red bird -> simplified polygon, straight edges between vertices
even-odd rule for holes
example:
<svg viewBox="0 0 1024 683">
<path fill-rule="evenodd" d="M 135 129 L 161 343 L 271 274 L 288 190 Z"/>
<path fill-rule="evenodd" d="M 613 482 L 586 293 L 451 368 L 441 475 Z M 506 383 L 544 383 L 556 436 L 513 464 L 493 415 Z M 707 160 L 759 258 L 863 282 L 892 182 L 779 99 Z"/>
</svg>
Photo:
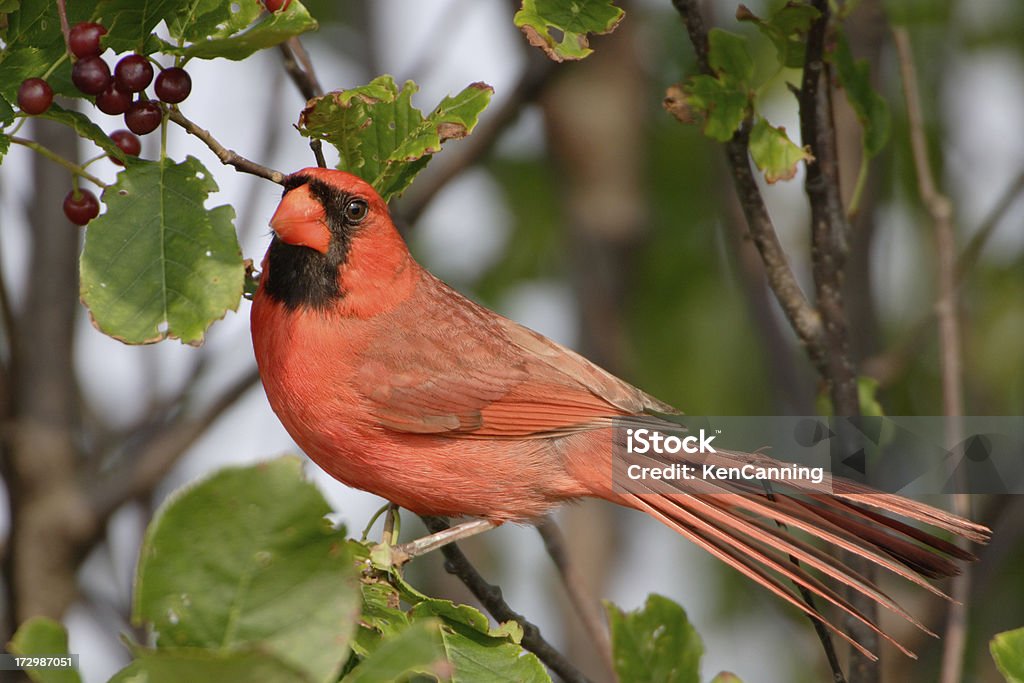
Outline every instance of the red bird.
<svg viewBox="0 0 1024 683">
<path fill-rule="evenodd" d="M 989 530 L 929 506 L 890 494 L 871 493 L 850 483 L 833 481 L 828 494 L 806 488 L 797 496 L 702 490 L 696 494 L 677 481 L 675 490 L 621 477 L 612 485 L 614 420 L 657 425 L 657 414 L 677 411 L 547 338 L 466 299 L 420 266 L 412 257 L 378 194 L 363 180 L 341 171 L 309 167 L 288 177 L 280 204 L 270 223 L 275 234 L 266 255 L 251 315 L 253 346 L 270 405 L 298 445 L 327 472 L 348 485 L 372 492 L 416 513 L 449 517 L 472 516 L 495 522 L 534 520 L 564 501 L 593 496 L 648 513 L 805 612 L 820 617 L 784 583 L 788 579 L 877 629 L 831 587 L 802 568 L 810 567 L 918 624 L 874 585 L 819 549 L 788 535 L 779 525 L 801 529 L 936 592 L 923 578 L 957 574 L 955 560 L 974 559 L 955 545 L 887 516 L 894 513 L 982 543 Z M 719 453 L 724 463 L 755 462 L 760 455 Z"/>
</svg>

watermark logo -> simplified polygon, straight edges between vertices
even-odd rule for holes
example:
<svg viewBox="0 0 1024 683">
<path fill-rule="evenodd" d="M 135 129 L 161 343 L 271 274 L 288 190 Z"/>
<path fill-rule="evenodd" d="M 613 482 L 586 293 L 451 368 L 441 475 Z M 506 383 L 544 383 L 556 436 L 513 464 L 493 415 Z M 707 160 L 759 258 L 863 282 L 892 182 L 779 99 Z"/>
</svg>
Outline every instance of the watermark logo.
<svg viewBox="0 0 1024 683">
<path fill-rule="evenodd" d="M 707 435 L 704 429 L 700 429 L 698 434 L 685 435 L 681 437 L 674 434 L 666 435 L 656 429 L 641 428 L 637 429 L 630 428 L 625 431 L 627 435 L 626 452 L 640 454 L 677 454 L 681 452 L 689 454 L 697 454 L 718 453 L 711 444 L 717 435 Z"/>
</svg>

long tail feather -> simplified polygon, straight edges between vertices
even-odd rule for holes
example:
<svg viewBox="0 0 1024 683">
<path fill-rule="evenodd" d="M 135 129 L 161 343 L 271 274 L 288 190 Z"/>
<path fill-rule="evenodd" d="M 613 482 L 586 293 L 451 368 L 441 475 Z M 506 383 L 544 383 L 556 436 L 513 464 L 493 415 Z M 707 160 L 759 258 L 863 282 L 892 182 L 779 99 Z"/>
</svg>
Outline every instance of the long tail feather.
<svg viewBox="0 0 1024 683">
<path fill-rule="evenodd" d="M 784 481 L 772 482 L 770 491 L 743 481 L 637 481 L 625 476 L 625 464 L 615 463 L 616 480 L 624 485 L 617 501 L 646 512 L 801 611 L 818 620 L 869 658 L 875 656 L 805 602 L 784 581 L 790 581 L 868 626 L 908 656 L 915 656 L 810 571 L 871 599 L 929 635 L 936 636 L 872 582 L 828 554 L 789 533 L 790 527 L 858 556 L 944 598 L 951 599 L 924 578 L 940 578 L 960 573 L 956 562 L 976 560 L 972 554 L 949 541 L 888 515 L 897 515 L 976 542 L 987 542 L 989 529 L 934 507 L 896 495 L 876 492 L 857 483 L 829 477 L 823 483 Z M 726 466 L 749 463 L 778 464 L 762 455 L 719 451 L 715 460 Z M 655 467 L 666 464 L 654 459 L 640 458 Z"/>
</svg>

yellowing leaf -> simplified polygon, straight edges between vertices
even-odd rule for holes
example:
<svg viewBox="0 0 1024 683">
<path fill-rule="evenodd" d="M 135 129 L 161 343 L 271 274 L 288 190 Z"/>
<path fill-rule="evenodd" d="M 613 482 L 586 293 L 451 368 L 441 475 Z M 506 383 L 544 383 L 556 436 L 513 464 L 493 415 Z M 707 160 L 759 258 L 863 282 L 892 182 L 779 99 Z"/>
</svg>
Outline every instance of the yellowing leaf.
<svg viewBox="0 0 1024 683">
<path fill-rule="evenodd" d="M 791 179 L 796 174 L 799 161 L 810 162 L 813 158 L 808 149 L 800 147 L 791 141 L 783 127 L 772 127 L 764 117 L 758 116 L 750 135 L 749 149 L 756 165 L 763 172 L 768 183 Z"/>
</svg>

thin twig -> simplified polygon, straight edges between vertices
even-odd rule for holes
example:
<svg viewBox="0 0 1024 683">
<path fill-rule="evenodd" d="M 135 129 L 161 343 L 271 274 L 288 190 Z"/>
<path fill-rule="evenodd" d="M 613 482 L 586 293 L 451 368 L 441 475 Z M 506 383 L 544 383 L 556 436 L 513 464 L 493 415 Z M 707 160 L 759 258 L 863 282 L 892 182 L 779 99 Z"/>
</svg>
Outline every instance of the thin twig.
<svg viewBox="0 0 1024 683">
<path fill-rule="evenodd" d="M 587 683 L 588 679 L 570 662 L 541 636 L 538 627 L 516 612 L 504 601 L 500 587 L 488 583 L 469 561 L 456 544 L 452 543 L 440 548 L 446 559 L 445 570 L 459 578 L 494 618 L 499 622 L 516 621 L 523 629 L 522 646 L 533 653 L 549 668 L 568 683 Z M 448 524 L 442 518 L 422 516 L 424 523 L 433 534 L 448 528 Z"/>
<path fill-rule="evenodd" d="M 282 55 L 282 59 L 285 70 L 304 98 L 308 100 L 323 94 L 323 90 L 319 82 L 309 56 L 298 37 L 293 37 L 278 46 Z"/>
<path fill-rule="evenodd" d="M 125 454 L 119 463 L 97 476 L 102 476 L 89 492 L 93 508 L 99 519 L 104 520 L 124 503 L 150 495 L 184 453 L 231 407 L 235 405 L 240 397 L 257 384 L 259 380 L 258 372 L 254 368 L 235 380 L 198 416 L 182 416 L 170 423 L 157 427 L 135 452 Z M 105 529 L 105 525 L 99 524 L 99 530 Z"/>
<path fill-rule="evenodd" d="M 269 180 L 278 184 L 283 184 L 286 175 L 280 172 L 254 162 L 226 148 L 215 139 L 210 132 L 202 128 L 184 116 L 179 109 L 173 107 L 168 109 L 168 119 L 182 127 L 190 134 L 200 139 L 220 160 L 223 164 L 233 166 L 237 171 L 252 174 Z"/>
<path fill-rule="evenodd" d="M 993 207 L 989 214 L 985 217 L 961 254 L 956 265 L 956 278 L 958 285 L 978 261 L 982 249 L 1009 210 L 1024 191 L 1024 169 L 1016 177 Z"/>
<path fill-rule="evenodd" d="M 548 514 L 536 527 L 543 540 L 545 548 L 555 565 L 569 598 L 589 635 L 600 654 L 609 673 L 615 676 L 615 668 L 611 641 L 606 624 L 597 608 L 597 603 L 586 591 L 582 577 L 570 559 L 565 544 L 564 536 L 553 518 Z"/>
<path fill-rule="evenodd" d="M 805 296 L 789 264 L 750 166 L 749 153 L 749 123 L 745 122 L 726 145 L 728 163 L 751 238 L 758 250 L 764 263 L 768 282 L 792 327 L 816 368 L 823 368 L 825 361 L 825 343 L 821 317 Z M 712 74 L 708 59 L 708 41 L 707 32 L 696 0 L 673 0 L 673 5 L 682 17 L 695 51 L 699 71 L 704 74 Z"/>
<path fill-rule="evenodd" d="M 937 188 L 929 159 L 915 65 L 908 32 L 903 27 L 894 27 L 893 34 L 899 61 L 906 103 L 911 145 L 919 193 L 934 225 L 937 259 L 938 299 L 935 306 L 939 329 L 943 405 L 946 443 L 952 448 L 963 441 L 963 406 L 962 355 L 956 297 L 957 283 L 957 266 L 952 203 Z M 961 680 L 966 643 L 967 611 L 970 583 L 970 567 L 964 567 L 962 572 L 952 580 L 951 595 L 953 599 L 948 611 L 940 682 L 955 683 Z M 954 513 L 966 517 L 970 512 L 969 495 L 959 492 L 953 495 Z"/>
<path fill-rule="evenodd" d="M 921 317 L 911 325 L 895 347 L 878 354 L 866 360 L 863 365 L 865 373 L 879 380 L 880 386 L 884 387 L 894 382 L 896 378 L 907 366 L 912 358 L 917 355 L 937 315 L 934 307 L 924 312 Z M 958 288 L 962 285 L 967 276 L 976 265 L 985 246 L 1010 209 L 1024 191 L 1024 170 L 1022 170 L 1006 189 L 974 232 L 972 238 L 957 259 L 955 275 Z"/>
<path fill-rule="evenodd" d="M 10 141 L 28 148 L 63 167 L 73 174 L 84 178 L 101 188 L 106 188 L 107 184 L 95 176 L 85 171 L 83 167 L 66 159 L 58 154 L 38 143 L 32 140 L 19 137 L 11 137 Z"/>
</svg>

